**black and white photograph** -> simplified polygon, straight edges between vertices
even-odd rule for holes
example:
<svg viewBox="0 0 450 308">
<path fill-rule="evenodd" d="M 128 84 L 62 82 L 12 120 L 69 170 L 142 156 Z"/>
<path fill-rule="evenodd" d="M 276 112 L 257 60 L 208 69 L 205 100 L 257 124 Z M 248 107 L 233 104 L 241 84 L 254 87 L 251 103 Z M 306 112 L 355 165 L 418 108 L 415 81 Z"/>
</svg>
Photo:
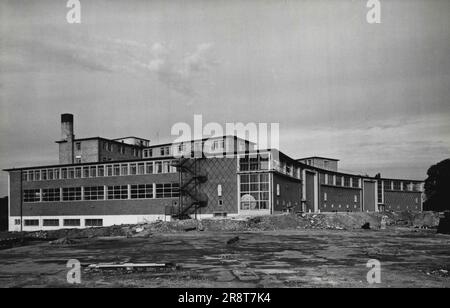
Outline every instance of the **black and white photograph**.
<svg viewBox="0 0 450 308">
<path fill-rule="evenodd" d="M 274 305 L 282 298 L 294 298 L 296 288 L 450 288 L 450 0 L 4 0 L 0 0 L 0 288 L 130 288 L 167 289 L 166 303 L 202 306 L 243 304 Z"/>
</svg>

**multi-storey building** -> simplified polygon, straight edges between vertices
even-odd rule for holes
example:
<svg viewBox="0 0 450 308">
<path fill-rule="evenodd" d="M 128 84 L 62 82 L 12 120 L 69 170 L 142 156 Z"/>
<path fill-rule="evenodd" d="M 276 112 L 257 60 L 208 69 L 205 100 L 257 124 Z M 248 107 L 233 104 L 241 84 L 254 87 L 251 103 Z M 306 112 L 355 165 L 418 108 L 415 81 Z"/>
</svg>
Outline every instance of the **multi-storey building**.
<svg viewBox="0 0 450 308">
<path fill-rule="evenodd" d="M 59 143 L 60 162 L 56 165 L 7 169 L 9 176 L 9 230 L 14 231 L 42 230 L 60 228 L 77 228 L 137 223 L 175 218 L 250 215 L 267 215 L 284 212 L 389 211 L 409 210 L 422 211 L 423 181 L 381 178 L 339 172 L 337 159 L 314 157 L 293 159 L 276 149 L 257 150 L 252 142 L 232 136 L 227 136 L 167 144 L 151 145 L 149 140 L 136 137 L 109 139 L 100 137 L 75 139 L 73 132 L 73 116 L 65 113 L 62 117 L 62 138 Z"/>
</svg>

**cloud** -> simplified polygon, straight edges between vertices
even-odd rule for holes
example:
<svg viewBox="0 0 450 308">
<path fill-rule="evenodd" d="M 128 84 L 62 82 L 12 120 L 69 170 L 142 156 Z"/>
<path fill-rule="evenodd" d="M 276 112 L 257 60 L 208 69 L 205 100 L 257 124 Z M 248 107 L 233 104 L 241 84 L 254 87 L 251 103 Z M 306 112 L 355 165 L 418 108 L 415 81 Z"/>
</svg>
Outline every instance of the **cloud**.
<svg viewBox="0 0 450 308">
<path fill-rule="evenodd" d="M 397 176 L 402 173 L 404 177 L 412 176 L 421 179 L 429 166 L 445 158 L 450 156 L 450 126 L 447 115 L 436 114 L 434 115 L 425 115 L 421 118 L 412 119 L 394 118 L 376 121 L 362 125 L 347 127 L 341 127 L 337 129 L 322 127 L 291 127 L 287 129 L 281 128 L 281 148 L 294 157 L 299 157 L 313 155 L 326 156 L 341 159 L 342 170 L 363 173 L 370 172 L 374 174 L 381 171 L 385 176 Z M 404 168 L 401 172 L 392 168 Z"/>
<path fill-rule="evenodd" d="M 150 72 L 155 73 L 158 77 L 159 81 L 178 92 L 191 97 L 195 96 L 199 93 L 195 89 L 194 84 L 198 81 L 217 64 L 210 57 L 210 51 L 213 45 L 210 43 L 202 43 L 197 46 L 194 52 L 188 54 L 180 60 L 178 60 L 174 52 L 161 43 L 154 43 L 151 48 L 152 57 L 149 62 L 145 66 Z"/>
<path fill-rule="evenodd" d="M 59 72 L 68 67 L 72 73 L 77 69 L 90 71 L 130 73 L 144 77 L 154 75 L 162 83 L 172 90 L 191 98 L 197 96 L 204 85 L 202 81 L 208 73 L 216 64 L 211 58 L 212 43 L 201 43 L 194 47 L 193 51 L 183 55 L 183 51 L 168 47 L 165 43 L 157 42 L 150 44 L 132 40 L 109 38 L 85 35 L 77 33 L 67 36 L 53 30 L 48 30 L 45 35 L 38 38 L 24 34 L 20 35 L 7 35 L 2 38 L 2 43 L 0 47 L 0 69 L 4 72 L 28 72 L 32 71 L 47 72 Z"/>
</svg>

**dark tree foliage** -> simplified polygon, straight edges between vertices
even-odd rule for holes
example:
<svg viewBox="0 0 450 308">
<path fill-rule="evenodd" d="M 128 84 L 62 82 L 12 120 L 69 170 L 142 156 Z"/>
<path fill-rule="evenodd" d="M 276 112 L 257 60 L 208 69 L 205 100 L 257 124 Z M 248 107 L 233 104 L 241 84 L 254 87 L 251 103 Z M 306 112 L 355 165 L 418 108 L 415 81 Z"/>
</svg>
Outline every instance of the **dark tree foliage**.
<svg viewBox="0 0 450 308">
<path fill-rule="evenodd" d="M 446 159 L 430 167 L 427 172 L 428 177 L 425 181 L 425 188 L 426 200 L 424 203 L 424 209 L 431 211 L 443 211 L 450 210 L 450 159 Z"/>
</svg>

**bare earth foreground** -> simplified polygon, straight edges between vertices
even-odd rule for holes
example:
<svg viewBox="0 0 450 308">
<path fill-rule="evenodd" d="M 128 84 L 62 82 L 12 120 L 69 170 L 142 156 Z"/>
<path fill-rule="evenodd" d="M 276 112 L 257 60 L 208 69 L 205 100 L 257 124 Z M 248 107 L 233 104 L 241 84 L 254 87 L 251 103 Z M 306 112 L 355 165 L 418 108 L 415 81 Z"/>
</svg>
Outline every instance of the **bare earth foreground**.
<svg viewBox="0 0 450 308">
<path fill-rule="evenodd" d="M 68 259 L 78 259 L 82 265 L 80 287 L 312 287 L 450 287 L 450 236 L 437 234 L 432 230 L 395 227 L 387 230 L 295 230 L 228 232 L 188 232 L 152 234 L 148 237 L 109 237 L 84 239 L 68 245 L 51 245 L 47 242 L 32 242 L 30 245 L 0 250 L 0 287 L 70 287 L 66 280 L 68 270 L 66 266 Z M 104 262 L 136 262 L 174 263 L 179 267 L 162 271 L 130 272 L 123 271 L 97 272 L 87 270 L 86 265 Z M 369 269 L 365 265 L 370 258 L 381 261 L 381 284 L 368 285 L 366 276 Z M 236 236 L 240 237 L 235 243 L 227 244 L 228 240 Z"/>
</svg>

